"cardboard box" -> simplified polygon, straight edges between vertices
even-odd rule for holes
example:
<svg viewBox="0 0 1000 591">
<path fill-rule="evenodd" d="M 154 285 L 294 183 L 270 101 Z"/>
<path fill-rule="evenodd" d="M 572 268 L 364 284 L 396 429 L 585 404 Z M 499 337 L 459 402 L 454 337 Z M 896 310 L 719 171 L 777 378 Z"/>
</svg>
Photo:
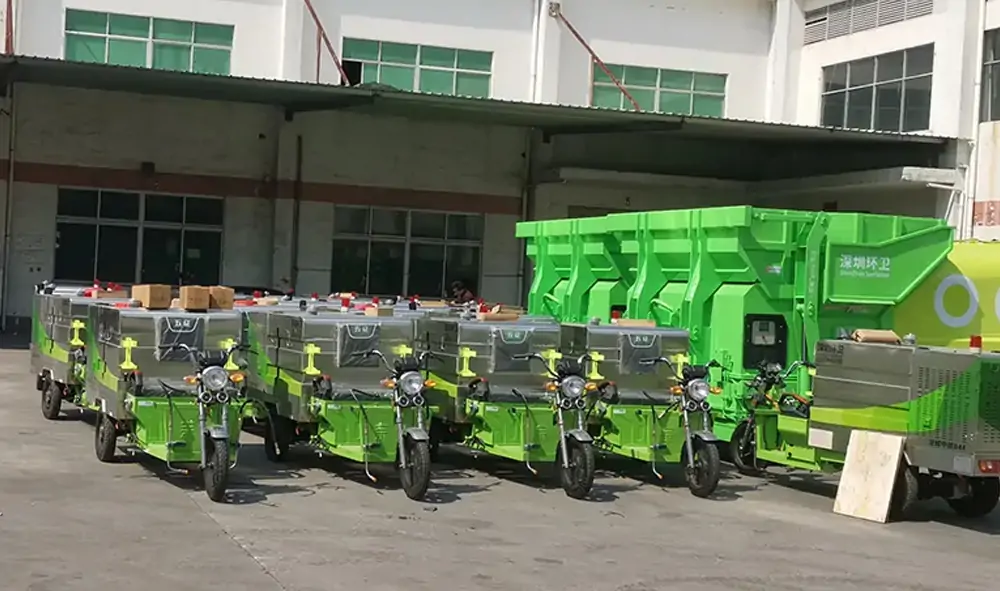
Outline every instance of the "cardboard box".
<svg viewBox="0 0 1000 591">
<path fill-rule="evenodd" d="M 223 286 L 213 286 L 209 288 L 209 304 L 212 309 L 229 310 L 233 309 L 233 305 L 235 294 L 234 289 Z"/>
<path fill-rule="evenodd" d="M 365 308 L 364 313 L 365 316 L 374 317 L 382 317 L 393 316 L 393 308 L 389 307 L 372 306 L 372 307 Z"/>
<path fill-rule="evenodd" d="M 615 325 L 626 327 L 655 327 L 656 325 L 653 320 L 643 319 L 612 319 L 611 323 Z"/>
<path fill-rule="evenodd" d="M 160 310 L 169 308 L 171 304 L 172 300 L 171 286 L 159 284 L 145 284 L 132 286 L 131 298 L 138 301 L 142 307 L 151 310 Z"/>
<path fill-rule="evenodd" d="M 209 288 L 201 286 L 182 286 L 179 291 L 180 307 L 185 310 L 192 310 L 199 311 L 208 310 L 210 306 L 210 295 Z"/>
<path fill-rule="evenodd" d="M 866 343 L 900 344 L 901 339 L 893 330 L 866 329 L 856 329 L 852 335 L 852 339 L 857 342 Z"/>
<path fill-rule="evenodd" d="M 128 293 L 123 290 L 119 290 L 107 291 L 102 289 L 100 290 L 96 290 L 93 294 L 94 299 L 128 299 L 129 297 Z"/>
<path fill-rule="evenodd" d="M 477 319 L 481 321 L 498 322 L 516 321 L 520 318 L 520 314 L 508 313 L 481 312 L 477 314 Z"/>
</svg>

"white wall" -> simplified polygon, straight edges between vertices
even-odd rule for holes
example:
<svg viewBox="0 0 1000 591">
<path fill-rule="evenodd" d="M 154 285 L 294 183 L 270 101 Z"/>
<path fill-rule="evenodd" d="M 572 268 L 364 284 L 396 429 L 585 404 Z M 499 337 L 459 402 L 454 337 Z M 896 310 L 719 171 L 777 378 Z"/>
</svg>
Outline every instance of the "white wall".
<svg viewBox="0 0 1000 591">
<path fill-rule="evenodd" d="M 234 47 L 231 59 L 232 75 L 255 77 L 280 78 L 282 73 L 282 5 L 284 0 L 21 0 L 16 31 L 16 53 L 23 55 L 62 58 L 65 12 L 67 8 L 103 12 L 176 19 L 235 26 Z"/>
</svg>

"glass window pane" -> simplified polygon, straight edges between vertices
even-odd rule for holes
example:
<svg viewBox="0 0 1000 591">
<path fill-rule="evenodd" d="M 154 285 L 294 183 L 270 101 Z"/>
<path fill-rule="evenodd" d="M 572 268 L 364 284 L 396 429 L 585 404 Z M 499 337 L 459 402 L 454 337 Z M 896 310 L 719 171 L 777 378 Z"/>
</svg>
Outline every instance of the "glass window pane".
<svg viewBox="0 0 1000 591">
<path fill-rule="evenodd" d="M 362 83 L 378 83 L 378 65 L 373 63 L 367 63 L 362 65 Z"/>
<path fill-rule="evenodd" d="M 873 91 L 873 87 L 864 87 L 848 91 L 847 99 L 847 108 L 846 127 L 854 129 L 871 129 L 872 125 Z"/>
<path fill-rule="evenodd" d="M 726 89 L 727 76 L 723 74 L 695 73 L 694 78 L 694 90 L 699 91 L 715 93 L 724 93 Z"/>
<path fill-rule="evenodd" d="M 874 80 L 875 63 L 874 58 L 866 58 L 848 63 L 848 70 L 849 78 L 848 82 L 850 87 L 854 87 L 872 84 Z"/>
<path fill-rule="evenodd" d="M 184 284 L 195 285 L 218 285 L 220 281 L 221 251 L 222 233 L 215 231 L 198 231 L 184 230 L 182 261 L 182 277 Z"/>
<path fill-rule="evenodd" d="M 983 56 L 984 64 L 996 61 L 1000 61 L 1000 29 L 995 29 L 984 32 L 984 43 Z"/>
<path fill-rule="evenodd" d="M 446 255 L 446 269 L 445 274 L 447 285 L 455 281 L 461 281 L 475 294 L 478 288 L 480 271 L 480 247 L 458 246 L 447 246 Z"/>
<path fill-rule="evenodd" d="M 446 232 L 446 215 L 442 213 L 419 212 L 415 211 L 411 213 L 411 237 L 444 239 Z"/>
<path fill-rule="evenodd" d="M 56 229 L 56 243 L 54 267 L 54 279 L 66 281 L 93 281 L 95 272 L 95 246 L 97 226 L 92 224 L 80 224 L 59 222 Z"/>
<path fill-rule="evenodd" d="M 372 242 L 370 253 L 370 275 L 368 292 L 373 295 L 390 296 L 403 295 L 404 264 L 405 246 L 402 242 Z"/>
<path fill-rule="evenodd" d="M 376 41 L 346 38 L 343 41 L 343 54 L 344 59 L 375 61 L 378 60 L 379 43 Z"/>
<path fill-rule="evenodd" d="M 187 197 L 185 200 L 185 212 L 184 219 L 185 223 L 205 225 L 222 226 L 224 222 L 224 203 L 223 199 L 214 198 L 192 197 Z"/>
<path fill-rule="evenodd" d="M 823 68 L 824 85 L 823 90 L 824 93 L 841 91 L 847 88 L 847 64 L 838 64 Z"/>
<path fill-rule="evenodd" d="M 369 223 L 370 219 L 370 210 L 367 208 L 343 206 L 335 206 L 334 213 L 334 230 L 336 233 L 361 234 L 368 234 L 370 227 Z"/>
<path fill-rule="evenodd" d="M 66 9 L 65 31 L 93 33 L 103 34 L 107 32 L 108 18 L 108 14 L 88 11 Z"/>
<path fill-rule="evenodd" d="M 330 289 L 331 293 L 344 292 L 350 292 L 367 293 L 367 276 L 368 242 L 360 240 L 350 240 L 338 239 L 333 241 L 331 282 Z"/>
<path fill-rule="evenodd" d="M 451 71 L 424 69 L 419 70 L 420 84 L 419 91 L 425 92 L 452 95 L 454 94 L 455 84 L 455 73 Z"/>
<path fill-rule="evenodd" d="M 878 56 L 876 60 L 877 70 L 877 75 L 876 80 L 881 82 L 901 79 L 903 76 L 903 52 L 895 52 L 881 56 Z"/>
<path fill-rule="evenodd" d="M 97 218 L 98 209 L 98 190 L 61 188 L 58 191 L 57 214 L 61 216 L 71 216 Z"/>
<path fill-rule="evenodd" d="M 821 125 L 828 127 L 843 127 L 845 122 L 846 106 L 846 92 L 839 92 L 825 95 L 822 98 L 822 106 Z"/>
<path fill-rule="evenodd" d="M 622 83 L 629 86 L 639 86 L 652 88 L 656 88 L 658 70 L 654 68 L 641 67 L 635 66 L 626 66 Z"/>
<path fill-rule="evenodd" d="M 415 45 L 385 42 L 381 42 L 381 48 L 380 61 L 385 63 L 404 64 L 416 64 L 417 60 L 418 47 Z"/>
<path fill-rule="evenodd" d="M 135 267 L 137 259 L 138 228 L 134 227 L 101 225 L 98 230 L 98 245 L 96 278 L 105 281 L 120 283 L 133 283 L 135 279 Z"/>
<path fill-rule="evenodd" d="M 899 132 L 901 128 L 902 94 L 902 82 L 894 82 L 876 86 L 875 105 L 875 122 L 874 129 L 881 131 Z"/>
<path fill-rule="evenodd" d="M 933 69 L 934 49 L 934 44 L 923 46 L 906 50 L 905 53 L 905 73 L 906 77 L 916 76 L 931 73 Z"/>
<path fill-rule="evenodd" d="M 406 211 L 374 208 L 372 211 L 372 234 L 379 235 L 405 236 L 406 232 L 406 219 L 407 215 Z"/>
<path fill-rule="evenodd" d="M 415 68 L 411 67 L 379 65 L 379 82 L 393 87 L 400 90 L 410 91 L 414 90 L 414 72 Z"/>
<path fill-rule="evenodd" d="M 634 88 L 627 88 L 632 97 L 643 111 L 656 111 L 656 92 L 654 89 Z M 635 109 L 631 102 L 626 99 L 624 105 L 630 109 Z"/>
<path fill-rule="evenodd" d="M 903 84 L 904 93 L 903 106 L 903 132 L 922 131 L 929 129 L 932 81 L 932 76 L 924 76 L 920 78 L 905 80 Z"/>
<path fill-rule="evenodd" d="M 620 90 L 614 86 L 595 84 L 593 88 L 592 101 L 592 106 L 616 109 L 622 109 L 623 96 Z"/>
<path fill-rule="evenodd" d="M 724 106 L 725 100 L 723 96 L 715 95 L 709 95 L 695 94 L 693 98 L 693 103 L 692 114 L 695 115 L 711 117 L 723 117 L 724 113 Z"/>
<path fill-rule="evenodd" d="M 225 75 L 230 75 L 230 62 L 231 50 L 199 47 L 194 47 L 193 52 L 193 66 L 192 71 L 198 73 Z"/>
<path fill-rule="evenodd" d="M 490 95 L 490 75 L 459 72 L 456 75 L 456 95 L 480 98 L 488 98 Z"/>
<path fill-rule="evenodd" d="M 692 109 L 692 95 L 688 92 L 681 92 L 661 91 L 659 99 L 659 111 L 663 113 L 681 114 L 684 115 L 690 114 Z"/>
<path fill-rule="evenodd" d="M 145 200 L 145 221 L 162 222 L 181 223 L 183 219 L 184 198 L 180 197 L 168 195 L 146 195 Z"/>
<path fill-rule="evenodd" d="M 193 39 L 193 24 L 192 22 L 169 19 L 153 19 L 153 38 L 159 40 L 183 42 L 191 43 Z"/>
<path fill-rule="evenodd" d="M 145 39 L 149 38 L 150 24 L 150 19 L 146 17 L 133 16 L 129 15 L 109 14 L 109 33 L 115 35 Z"/>
<path fill-rule="evenodd" d="M 142 283 L 155 283 L 171 285 L 176 285 L 180 283 L 181 238 L 181 229 L 172 229 L 143 228 L 142 266 L 140 275 Z M 175 197 L 172 199 L 181 200 Z"/>
<path fill-rule="evenodd" d="M 153 47 L 152 68 L 161 70 L 178 71 L 186 72 L 191 70 L 191 46 L 187 45 L 183 45 L 159 43 L 154 43 Z"/>
<path fill-rule="evenodd" d="M 458 240 L 473 240 L 478 241 L 483 239 L 484 227 L 484 220 L 483 216 L 477 215 L 466 215 L 450 214 L 447 220 L 447 238 Z"/>
<path fill-rule="evenodd" d="M 599 83 L 614 84 L 614 82 L 603 70 L 598 63 L 594 62 L 592 64 L 593 76 L 593 81 Z M 605 64 L 606 68 L 611 72 L 616 79 L 620 82 L 624 76 L 625 66 L 614 64 Z"/>
<path fill-rule="evenodd" d="M 691 90 L 693 85 L 693 72 L 670 70 L 661 70 L 660 75 L 660 88 L 682 90 Z"/>
<path fill-rule="evenodd" d="M 66 34 L 65 41 L 64 59 L 71 61 L 91 63 L 105 63 L 105 57 L 106 37 Z"/>
<path fill-rule="evenodd" d="M 225 47 L 233 47 L 234 26 L 226 25 L 199 23 L 194 23 L 194 42 L 200 44 L 214 45 Z"/>
<path fill-rule="evenodd" d="M 457 57 L 457 66 L 459 69 L 483 72 L 491 72 L 493 56 L 492 52 L 465 50 L 458 50 Z"/>
<path fill-rule="evenodd" d="M 100 196 L 100 218 L 105 219 L 128 220 L 138 221 L 139 217 L 139 194 L 105 191 L 101 191 Z"/>
<path fill-rule="evenodd" d="M 994 121 L 1000 119 L 1000 64 L 993 64 L 984 67 L 982 90 L 983 95 L 981 101 L 981 121 Z"/>
<path fill-rule="evenodd" d="M 456 50 L 454 49 L 430 46 L 422 46 L 420 49 L 420 64 L 423 65 L 451 68 L 456 67 Z"/>
<path fill-rule="evenodd" d="M 440 297 L 444 295 L 443 275 L 444 271 L 445 249 L 444 245 L 411 244 L 410 251 L 409 280 L 407 287 L 408 295 L 417 295 L 425 297 Z"/>
<path fill-rule="evenodd" d="M 141 67 L 147 67 L 147 42 L 143 41 L 139 41 L 116 39 L 113 38 L 108 40 L 108 56 L 107 63 L 114 65 Z"/>
</svg>

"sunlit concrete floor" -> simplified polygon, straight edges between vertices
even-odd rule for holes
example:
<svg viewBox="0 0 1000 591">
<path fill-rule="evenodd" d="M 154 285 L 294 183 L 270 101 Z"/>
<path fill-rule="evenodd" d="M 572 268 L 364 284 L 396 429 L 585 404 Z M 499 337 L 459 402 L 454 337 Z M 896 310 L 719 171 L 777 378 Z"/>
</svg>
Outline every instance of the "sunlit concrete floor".
<svg viewBox="0 0 1000 591">
<path fill-rule="evenodd" d="M 358 467 L 300 452 L 288 465 L 276 466 L 266 462 L 259 439 L 248 435 L 228 504 L 214 504 L 189 480 L 164 478 L 156 461 L 99 464 L 93 453 L 93 428 L 73 409 L 57 422 L 42 419 L 25 351 L 0 351 L 0 589 L 11 591 L 138 589 L 144 591 L 195 589 L 272 591 L 395 590 L 566 590 L 598 591 L 783 589 L 982 590 L 1000 580 L 1000 513 L 978 524 L 961 523 L 943 503 L 930 503 L 915 522 L 877 525 L 831 514 L 833 487 L 826 481 L 784 477 L 757 479 L 726 474 L 715 500 L 694 499 L 674 475 L 664 488 L 641 472 L 627 478 L 601 472 L 591 501 L 572 501 L 559 490 L 524 477 L 524 467 L 449 453 L 444 459 L 460 467 L 438 466 L 430 502 L 409 502 L 386 473 L 384 489 L 367 484 Z"/>
</svg>

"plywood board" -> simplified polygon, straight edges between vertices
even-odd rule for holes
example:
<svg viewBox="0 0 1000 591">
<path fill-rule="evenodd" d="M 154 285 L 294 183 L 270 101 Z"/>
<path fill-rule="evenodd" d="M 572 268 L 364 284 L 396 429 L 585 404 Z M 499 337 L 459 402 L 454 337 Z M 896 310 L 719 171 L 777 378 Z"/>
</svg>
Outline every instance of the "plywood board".
<svg viewBox="0 0 1000 591">
<path fill-rule="evenodd" d="M 850 438 L 844 466 L 834 506 L 835 513 L 859 518 L 884 524 L 888 518 L 894 485 L 902 455 L 905 436 L 859 430 L 853 430 Z"/>
</svg>

